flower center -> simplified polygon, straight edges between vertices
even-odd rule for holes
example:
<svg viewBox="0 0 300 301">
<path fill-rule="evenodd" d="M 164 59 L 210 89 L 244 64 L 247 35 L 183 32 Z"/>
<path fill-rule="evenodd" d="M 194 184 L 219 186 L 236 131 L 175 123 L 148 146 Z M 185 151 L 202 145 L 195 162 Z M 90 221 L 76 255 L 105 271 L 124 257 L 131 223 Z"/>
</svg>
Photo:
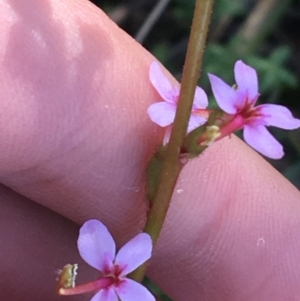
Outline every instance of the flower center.
<svg viewBox="0 0 300 301">
<path fill-rule="evenodd" d="M 104 277 L 109 278 L 113 280 L 113 283 L 110 285 L 118 286 L 124 281 L 122 277 L 121 276 L 123 269 L 118 265 L 113 265 L 113 266 L 109 271 L 105 272 Z"/>
<path fill-rule="evenodd" d="M 254 106 L 259 96 L 258 94 L 255 98 L 250 100 L 248 97 L 245 100 L 244 104 L 237 113 L 236 115 L 240 115 L 244 120 L 245 123 L 247 123 L 247 121 L 250 121 L 257 118 L 261 117 L 261 115 L 259 111 Z"/>
</svg>

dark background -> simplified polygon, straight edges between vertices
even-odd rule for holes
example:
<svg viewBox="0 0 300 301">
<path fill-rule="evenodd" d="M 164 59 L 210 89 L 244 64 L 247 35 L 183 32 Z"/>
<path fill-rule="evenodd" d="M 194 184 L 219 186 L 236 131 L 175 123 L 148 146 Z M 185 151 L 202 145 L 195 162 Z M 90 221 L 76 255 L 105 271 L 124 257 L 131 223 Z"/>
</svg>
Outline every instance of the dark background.
<svg viewBox="0 0 300 301">
<path fill-rule="evenodd" d="M 233 85 L 233 67 L 236 60 L 241 59 L 248 64 L 254 67 L 258 71 L 261 96 L 259 100 L 262 103 L 275 103 L 287 106 L 296 117 L 300 118 L 300 87 L 299 83 L 300 75 L 300 0 L 215 0 L 202 75 L 199 85 L 211 96 L 211 92 L 206 75 L 208 71 L 219 76 L 229 83 Z M 171 0 L 151 28 L 150 33 L 143 38 L 142 44 L 153 54 L 180 80 L 181 72 L 184 61 L 195 0 Z M 154 7 L 165 0 L 97 0 L 93 2 L 103 10 L 123 29 L 135 38 Z M 300 130 L 290 131 L 278 130 L 274 128 L 269 128 L 284 146 L 286 156 L 280 160 L 268 160 L 272 165 L 282 173 L 300 189 Z"/>
</svg>

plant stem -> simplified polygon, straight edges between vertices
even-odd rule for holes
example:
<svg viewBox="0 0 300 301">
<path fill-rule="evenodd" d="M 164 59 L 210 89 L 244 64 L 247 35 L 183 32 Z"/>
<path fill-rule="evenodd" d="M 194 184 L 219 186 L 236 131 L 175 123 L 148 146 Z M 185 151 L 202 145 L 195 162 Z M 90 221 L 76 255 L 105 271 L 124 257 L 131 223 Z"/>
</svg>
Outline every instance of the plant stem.
<svg viewBox="0 0 300 301">
<path fill-rule="evenodd" d="M 163 225 L 175 186 L 181 170 L 183 166 L 179 159 L 180 155 L 180 151 L 186 136 L 187 129 L 193 103 L 195 91 L 199 77 L 208 29 L 213 4 L 213 0 L 197 0 L 195 7 L 191 31 L 182 78 L 179 100 L 170 140 L 167 146 L 165 157 L 160 178 L 160 182 L 158 186 L 153 205 L 148 214 L 148 218 L 143 232 L 150 233 L 155 246 Z M 133 279 L 141 282 L 146 269 L 146 263 L 131 274 Z"/>
</svg>

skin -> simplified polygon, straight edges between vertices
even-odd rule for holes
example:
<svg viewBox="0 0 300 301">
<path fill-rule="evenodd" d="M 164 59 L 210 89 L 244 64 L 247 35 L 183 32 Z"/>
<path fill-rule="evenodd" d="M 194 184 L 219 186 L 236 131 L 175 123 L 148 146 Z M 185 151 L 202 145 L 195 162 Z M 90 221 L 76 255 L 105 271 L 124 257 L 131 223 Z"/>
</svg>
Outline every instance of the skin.
<svg viewBox="0 0 300 301">
<path fill-rule="evenodd" d="M 68 263 L 79 263 L 79 283 L 95 277 L 96 273 L 80 260 L 76 246 L 79 225 L 91 218 L 96 218 L 106 224 L 120 246 L 139 232 L 145 222 L 146 208 L 144 200 L 144 177 L 146 165 L 163 135 L 163 131 L 150 121 L 146 113 L 148 106 L 160 98 L 148 80 L 149 65 L 155 58 L 110 21 L 98 8 L 83 0 L 1 0 L 0 5 L 0 80 L 1 84 L 0 155 L 0 232 L 1 242 L 0 263 L 2 274 L 0 282 L 0 295 L 2 300 L 61 300 L 65 297 L 55 296 L 55 271 Z M 210 301 L 249 300 L 265 301 L 300 300 L 299 282 L 300 278 L 300 192 L 270 166 L 262 157 L 237 138 L 233 137 L 218 142 L 207 150 L 201 157 L 190 162 L 184 169 L 177 186 L 164 228 L 147 273 L 173 300 L 206 300 Z M 89 300 L 91 295 L 69 297 L 73 300 Z"/>
</svg>

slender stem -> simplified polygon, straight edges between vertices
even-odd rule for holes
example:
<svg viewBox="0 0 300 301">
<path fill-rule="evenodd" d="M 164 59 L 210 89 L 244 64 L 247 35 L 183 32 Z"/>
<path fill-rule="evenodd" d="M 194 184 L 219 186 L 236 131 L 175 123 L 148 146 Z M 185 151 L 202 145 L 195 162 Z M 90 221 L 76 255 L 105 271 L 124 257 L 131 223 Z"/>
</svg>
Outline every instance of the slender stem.
<svg viewBox="0 0 300 301">
<path fill-rule="evenodd" d="M 164 162 L 156 195 L 145 226 L 144 231 L 150 234 L 155 246 L 164 222 L 173 192 L 182 167 L 179 158 L 180 154 L 180 150 L 183 144 L 186 134 L 194 97 L 196 87 L 200 72 L 207 33 L 213 4 L 213 0 L 197 0 L 196 3 L 191 31 L 182 79 L 181 88 L 176 114 L 170 139 L 166 152 Z M 146 263 L 130 275 L 136 280 L 141 281 L 146 269 Z"/>
<path fill-rule="evenodd" d="M 100 289 L 106 288 L 110 285 L 114 283 L 114 281 L 112 277 L 105 277 L 107 278 L 102 278 L 95 281 L 79 285 L 69 288 L 59 287 L 57 291 L 59 295 L 76 295 L 85 293 L 97 290 L 102 290 Z"/>
</svg>

